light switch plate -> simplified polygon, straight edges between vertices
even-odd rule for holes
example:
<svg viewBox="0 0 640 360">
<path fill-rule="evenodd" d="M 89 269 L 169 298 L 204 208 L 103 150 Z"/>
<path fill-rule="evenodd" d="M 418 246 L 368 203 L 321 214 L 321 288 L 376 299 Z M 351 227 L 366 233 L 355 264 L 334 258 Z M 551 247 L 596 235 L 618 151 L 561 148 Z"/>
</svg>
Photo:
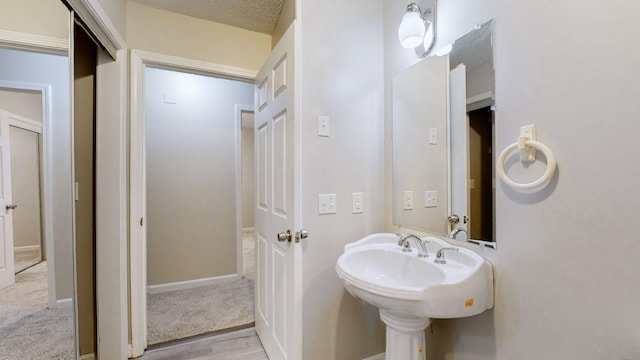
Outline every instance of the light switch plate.
<svg viewBox="0 0 640 360">
<path fill-rule="evenodd" d="M 428 135 L 428 140 L 429 144 L 436 145 L 437 143 L 437 128 L 429 128 Z"/>
<path fill-rule="evenodd" d="M 330 133 L 330 120 L 328 116 L 319 116 L 318 119 L 318 136 L 325 137 L 329 137 Z"/>
<path fill-rule="evenodd" d="M 425 203 L 425 207 L 437 207 L 437 191 L 425 191 L 424 195 Z"/>
<path fill-rule="evenodd" d="M 414 192 L 412 191 L 404 191 L 403 194 L 403 209 L 406 210 L 412 210 L 414 207 Z"/>
<path fill-rule="evenodd" d="M 177 98 L 175 94 L 176 93 L 168 92 L 164 92 L 163 97 L 163 102 L 166 104 L 177 104 Z"/>
<path fill-rule="evenodd" d="M 318 194 L 318 214 L 322 215 L 323 214 L 335 214 L 337 209 L 336 202 L 336 194 Z"/>
<path fill-rule="evenodd" d="M 352 193 L 352 213 L 356 214 L 357 213 L 363 213 L 364 211 L 363 195 L 362 191 L 357 193 Z"/>
</svg>

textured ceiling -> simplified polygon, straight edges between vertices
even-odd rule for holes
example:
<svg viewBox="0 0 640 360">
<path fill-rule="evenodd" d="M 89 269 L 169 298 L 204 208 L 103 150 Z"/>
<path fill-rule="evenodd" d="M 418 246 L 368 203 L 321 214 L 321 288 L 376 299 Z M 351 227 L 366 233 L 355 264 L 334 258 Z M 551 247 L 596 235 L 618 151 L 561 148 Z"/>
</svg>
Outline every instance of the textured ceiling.
<svg viewBox="0 0 640 360">
<path fill-rule="evenodd" d="M 267 34 L 271 34 L 275 26 L 284 2 L 283 0 L 173 0 L 130 0 L 135 2 L 147 5 L 152 7 L 182 14 L 215 22 L 221 23 Z"/>
<path fill-rule="evenodd" d="M 450 57 L 450 65 L 452 69 L 462 62 L 467 67 L 467 71 L 488 62 L 492 64 L 493 60 L 492 40 L 493 28 L 493 23 L 486 23 L 481 28 L 472 31 L 455 41 Z"/>
</svg>

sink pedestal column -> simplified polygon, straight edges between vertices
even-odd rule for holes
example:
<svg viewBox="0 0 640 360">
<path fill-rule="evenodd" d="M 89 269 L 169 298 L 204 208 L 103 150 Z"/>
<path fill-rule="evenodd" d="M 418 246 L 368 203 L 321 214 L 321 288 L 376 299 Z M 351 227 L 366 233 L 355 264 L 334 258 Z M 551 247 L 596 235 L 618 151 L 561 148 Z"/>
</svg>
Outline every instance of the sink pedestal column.
<svg viewBox="0 0 640 360">
<path fill-rule="evenodd" d="M 396 314 L 389 311 L 380 309 L 379 313 L 382 321 L 386 324 L 386 360 L 426 360 L 425 334 L 424 331 L 430 324 L 430 318 L 415 317 Z"/>
</svg>

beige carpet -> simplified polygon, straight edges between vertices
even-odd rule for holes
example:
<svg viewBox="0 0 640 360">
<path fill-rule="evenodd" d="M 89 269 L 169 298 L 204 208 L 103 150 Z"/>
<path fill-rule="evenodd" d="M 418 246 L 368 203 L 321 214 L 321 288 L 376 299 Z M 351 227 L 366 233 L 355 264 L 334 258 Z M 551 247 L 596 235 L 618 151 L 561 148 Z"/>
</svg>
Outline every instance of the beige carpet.
<svg viewBox="0 0 640 360">
<path fill-rule="evenodd" d="M 48 309 L 47 304 L 47 284 L 46 261 L 24 271 L 16 276 L 16 283 L 0 291 L 0 360 L 73 359 L 75 354 L 73 315 L 72 308 Z"/>
<path fill-rule="evenodd" d="M 254 323 L 254 283 L 252 278 L 254 269 L 253 244 L 253 232 L 244 234 L 243 266 L 245 274 L 245 278 L 235 281 L 190 289 L 173 291 L 156 294 L 148 294 L 147 303 L 147 328 L 149 345 L 157 344 L 216 331 L 250 324 Z"/>
</svg>

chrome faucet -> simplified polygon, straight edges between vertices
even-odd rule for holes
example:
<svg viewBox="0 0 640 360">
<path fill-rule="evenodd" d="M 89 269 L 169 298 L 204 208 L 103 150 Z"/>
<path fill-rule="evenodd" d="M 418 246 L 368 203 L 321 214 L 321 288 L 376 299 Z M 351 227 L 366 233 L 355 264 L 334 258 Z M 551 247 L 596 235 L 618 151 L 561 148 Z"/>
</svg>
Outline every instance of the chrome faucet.
<svg viewBox="0 0 640 360">
<path fill-rule="evenodd" d="M 464 232 L 467 238 L 468 238 L 468 233 L 465 229 L 461 228 L 457 228 L 450 232 L 451 233 L 447 236 L 451 239 L 457 239 L 457 235 L 461 232 Z"/>
<path fill-rule="evenodd" d="M 425 244 L 430 242 L 425 240 L 424 241 L 417 236 L 413 234 L 397 234 L 399 237 L 398 245 L 403 247 L 402 252 L 411 252 L 410 241 L 412 239 L 416 241 L 420 246 L 418 257 L 424 258 L 428 257 L 428 251 Z"/>
<path fill-rule="evenodd" d="M 459 249 L 454 247 L 446 247 L 439 249 L 436 255 L 436 259 L 434 261 L 435 263 L 440 264 L 445 264 L 447 263 L 444 257 L 444 251 L 450 250 L 453 251 L 459 251 Z"/>
</svg>

